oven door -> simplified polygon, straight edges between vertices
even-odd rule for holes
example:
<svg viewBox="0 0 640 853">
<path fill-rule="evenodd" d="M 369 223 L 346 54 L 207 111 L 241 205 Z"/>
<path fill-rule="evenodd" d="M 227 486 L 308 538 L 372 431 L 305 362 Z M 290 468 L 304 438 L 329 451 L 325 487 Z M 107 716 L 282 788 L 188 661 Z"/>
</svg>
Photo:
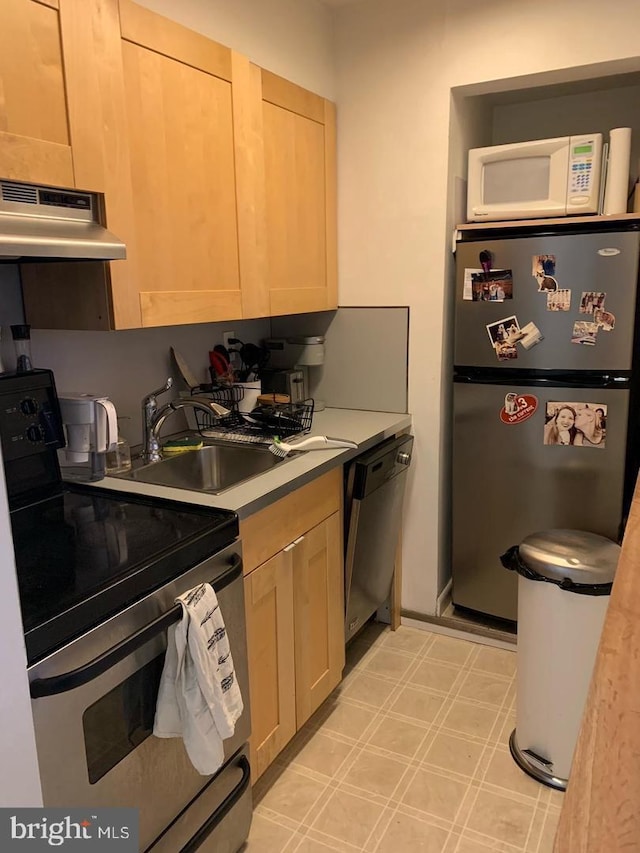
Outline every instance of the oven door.
<svg viewBox="0 0 640 853">
<path fill-rule="evenodd" d="M 167 614 L 175 608 L 175 597 L 202 582 L 210 582 L 215 589 L 225 623 L 245 711 L 236 724 L 234 736 L 224 741 L 226 761 L 242 747 L 250 735 L 250 717 L 241 551 L 238 541 L 29 668 L 32 703 L 44 806 L 136 806 L 140 813 L 140 848 L 145 850 L 203 789 L 211 778 L 197 773 L 187 755 L 181 738 L 160 740 L 152 735 L 157 694 L 167 642 L 167 626 L 178 619 Z"/>
</svg>

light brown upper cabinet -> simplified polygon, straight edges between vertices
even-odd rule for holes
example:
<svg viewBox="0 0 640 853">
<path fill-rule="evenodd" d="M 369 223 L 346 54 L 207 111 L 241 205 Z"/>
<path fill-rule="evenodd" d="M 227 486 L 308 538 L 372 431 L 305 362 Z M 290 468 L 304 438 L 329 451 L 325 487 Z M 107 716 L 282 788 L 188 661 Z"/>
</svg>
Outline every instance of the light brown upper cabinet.
<svg viewBox="0 0 640 853">
<path fill-rule="evenodd" d="M 127 260 L 108 263 L 28 264 L 21 267 L 27 319 L 34 327 L 55 328 L 118 329 L 203 322 L 269 315 L 269 301 L 263 275 L 263 173 L 260 128 L 260 72 L 247 59 L 214 42 L 128 0 L 60 0 L 60 18 L 63 8 L 78 6 L 76 29 L 87 37 L 96 32 L 100 37 L 92 51 L 77 49 L 66 78 L 85 119 L 73 141 L 74 165 L 78 148 L 82 179 L 76 170 L 76 186 L 104 192 L 108 226 L 127 243 Z M 128 220 L 120 213 L 126 207 Z"/>
<path fill-rule="evenodd" d="M 332 103 L 267 71 L 261 70 L 262 90 L 266 207 L 267 275 L 271 315 L 318 311 L 337 308 L 336 189 L 336 112 Z"/>
<path fill-rule="evenodd" d="M 74 186 L 74 175 L 70 139 L 63 53 L 63 45 L 68 33 L 63 30 L 58 0 L 37 2 L 33 0 L 2 0 L 0 7 L 0 176 L 12 180 Z"/>
<path fill-rule="evenodd" d="M 126 0 L 120 2 L 125 97 L 131 161 L 131 179 L 136 232 L 141 317 L 143 326 L 204 322 L 268 314 L 267 296 L 262 294 L 252 205 L 246 206 L 252 180 L 250 154 L 259 81 L 247 59 L 201 35 Z"/>
<path fill-rule="evenodd" d="M 108 330 L 207 322 L 323 310 L 337 307 L 335 113 L 333 104 L 254 65 L 247 58 L 129 0 L 0 0 L 0 176 L 104 193 L 107 227 L 127 244 L 126 261 L 22 264 L 21 271 L 27 321 L 37 328 Z"/>
<path fill-rule="evenodd" d="M 61 52 L 64 101 L 57 100 L 56 111 L 63 114 L 71 166 L 65 174 L 34 169 L 38 159 L 30 146 L 24 155 L 30 166 L 20 174 L 9 171 L 4 160 L 8 148 L 0 138 L 1 176 L 104 193 L 106 226 L 127 244 L 127 259 L 109 263 L 87 262 L 22 265 L 21 272 L 27 321 L 37 328 L 92 329 L 134 328 L 142 325 L 137 282 L 136 249 L 131 187 L 131 171 L 125 107 L 119 10 L 118 0 L 9 0 L 0 2 L 0 18 L 7 16 L 12 28 L 25 19 L 26 8 L 43 6 L 50 28 L 55 25 L 57 32 L 51 35 L 50 56 L 43 56 L 45 36 L 41 27 L 35 26 L 28 37 L 23 36 L 23 45 L 31 45 L 32 61 L 21 76 L 24 93 L 39 91 L 39 79 L 61 78 L 54 58 Z M 45 90 L 29 104 L 34 113 L 42 112 L 40 101 L 50 101 Z M 1 20 L 0 39 L 9 38 Z"/>
</svg>

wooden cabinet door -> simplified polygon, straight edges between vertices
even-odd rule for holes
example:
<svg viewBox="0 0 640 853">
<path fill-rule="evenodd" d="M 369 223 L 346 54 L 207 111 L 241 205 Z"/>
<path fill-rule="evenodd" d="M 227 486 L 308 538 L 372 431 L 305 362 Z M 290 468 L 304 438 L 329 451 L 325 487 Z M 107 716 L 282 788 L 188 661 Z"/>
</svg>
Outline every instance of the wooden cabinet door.
<svg viewBox="0 0 640 853">
<path fill-rule="evenodd" d="M 9 40 L 11 30 L 25 26 L 25 10 L 37 10 L 29 38 L 21 38 L 26 56 L 39 55 L 20 76 L 33 90 L 23 102 L 34 122 L 34 116 L 55 115 L 59 130 L 55 141 L 42 142 L 41 136 L 54 134 L 17 124 L 12 107 L 5 107 L 12 115 L 13 133 L 32 134 L 30 140 L 23 135 L 25 168 L 22 173 L 12 172 L 5 162 L 12 149 L 5 144 L 8 135 L 2 133 L 8 120 L 0 105 L 0 175 L 104 193 L 105 225 L 127 245 L 127 259 L 109 263 L 81 262 L 24 264 L 21 271 L 27 321 L 37 328 L 88 329 L 136 328 L 141 326 L 131 187 L 131 175 L 126 119 L 118 0 L 8 0 L 0 3 L 0 77 L 3 85 L 12 86 L 12 79 L 4 73 L 4 39 Z M 64 169 L 49 168 L 50 163 L 62 161 Z M 40 156 L 47 151 L 46 170 L 42 168 Z M 5 28 L 4 15 L 12 23 L 9 31 Z"/>
<path fill-rule="evenodd" d="M 259 78 L 247 60 L 227 48 L 127 0 L 120 0 L 123 61 L 139 276 L 139 295 L 143 327 L 240 318 L 246 312 L 267 315 L 266 303 L 243 306 L 243 299 L 251 303 L 259 270 L 254 250 L 256 235 L 250 220 L 255 213 L 244 197 L 238 203 L 237 188 L 245 189 L 251 182 L 251 138 L 259 105 Z M 253 247 L 245 244 L 247 234 L 254 242 Z"/>
<path fill-rule="evenodd" d="M 0 178 L 73 187 L 74 178 L 69 131 L 65 79 L 61 14 L 57 0 L 1 0 L 0 12 Z"/>
<path fill-rule="evenodd" d="M 301 727 L 340 681 L 345 661 L 344 620 L 344 586 L 341 513 L 336 512 L 303 536 L 293 551 L 293 576 L 295 627 L 296 700 L 297 729 Z"/>
<path fill-rule="evenodd" d="M 254 783 L 296 732 L 294 640 L 292 560 L 290 551 L 282 551 L 245 577 L 245 597 L 252 731 L 250 742 L 252 776 Z"/>
<path fill-rule="evenodd" d="M 271 315 L 318 311 L 337 307 L 335 108 L 330 102 L 264 70 L 262 75 L 263 127 L 264 141 L 267 273 Z"/>
</svg>

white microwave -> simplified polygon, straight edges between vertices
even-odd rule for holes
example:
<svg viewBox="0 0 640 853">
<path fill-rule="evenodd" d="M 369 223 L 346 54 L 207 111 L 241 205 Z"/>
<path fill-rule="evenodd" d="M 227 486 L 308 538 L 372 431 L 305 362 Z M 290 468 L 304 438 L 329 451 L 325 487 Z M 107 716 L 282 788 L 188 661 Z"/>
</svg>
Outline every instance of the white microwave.
<svg viewBox="0 0 640 853">
<path fill-rule="evenodd" d="M 469 150 L 467 210 L 468 221 L 508 220 L 598 213 L 601 183 L 603 136 L 599 133 L 588 134 L 478 148 Z"/>
</svg>

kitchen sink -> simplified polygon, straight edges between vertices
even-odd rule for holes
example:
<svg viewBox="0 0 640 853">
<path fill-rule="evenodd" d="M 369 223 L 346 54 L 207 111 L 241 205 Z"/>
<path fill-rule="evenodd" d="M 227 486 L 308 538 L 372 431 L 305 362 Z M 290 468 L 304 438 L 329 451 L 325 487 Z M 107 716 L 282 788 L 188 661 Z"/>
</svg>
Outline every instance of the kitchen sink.
<svg viewBox="0 0 640 853">
<path fill-rule="evenodd" d="M 128 478 L 141 482 L 197 491 L 202 491 L 217 494 L 267 471 L 284 462 L 291 457 L 280 458 L 274 455 L 265 447 L 252 445 L 215 444 L 205 446 L 198 450 L 187 451 L 135 469 L 128 474 Z"/>
</svg>

